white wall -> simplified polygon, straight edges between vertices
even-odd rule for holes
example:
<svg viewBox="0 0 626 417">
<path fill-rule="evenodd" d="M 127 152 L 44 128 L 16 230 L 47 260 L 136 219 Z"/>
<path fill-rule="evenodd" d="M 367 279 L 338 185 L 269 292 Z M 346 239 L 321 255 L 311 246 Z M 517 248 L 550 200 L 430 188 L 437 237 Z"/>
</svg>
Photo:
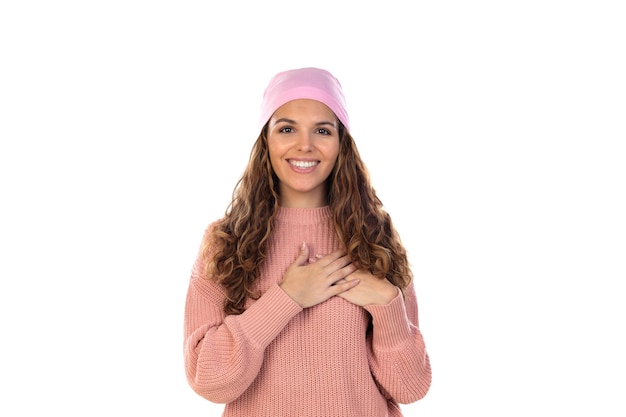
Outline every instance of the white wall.
<svg viewBox="0 0 626 417">
<path fill-rule="evenodd" d="M 186 385 L 182 365 L 182 319 L 188 277 L 204 227 L 223 212 L 256 136 L 256 118 L 263 87 L 276 71 L 310 65 L 329 68 L 344 84 L 355 137 L 377 188 L 410 252 L 416 276 L 422 327 L 431 356 L 434 376 L 431 392 L 422 401 L 403 407 L 407 414 L 428 417 L 459 415 L 623 415 L 624 363 L 622 283 L 625 277 L 625 105 L 624 14 L 613 1 L 464 2 L 460 1 L 359 3 L 320 1 L 302 7 L 287 1 L 236 3 L 188 1 L 4 2 L 0 7 L 0 193 L 0 322 L 4 336 L 0 349 L 1 415 L 30 416 L 59 412 L 65 415 L 219 415 L 221 407 L 202 400 Z"/>
</svg>

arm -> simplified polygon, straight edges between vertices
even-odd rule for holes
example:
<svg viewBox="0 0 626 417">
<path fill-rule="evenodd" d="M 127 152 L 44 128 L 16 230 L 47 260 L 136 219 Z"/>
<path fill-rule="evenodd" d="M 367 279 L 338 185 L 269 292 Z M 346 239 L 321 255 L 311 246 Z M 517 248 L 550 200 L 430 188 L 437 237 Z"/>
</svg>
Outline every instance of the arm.
<svg viewBox="0 0 626 417">
<path fill-rule="evenodd" d="M 275 284 L 242 314 L 225 316 L 222 309 L 224 297 L 224 292 L 217 284 L 202 277 L 203 264 L 199 257 L 192 272 L 185 305 L 184 334 L 184 362 L 187 379 L 193 390 L 207 400 L 218 403 L 228 403 L 239 397 L 248 387 L 256 377 L 263 363 L 264 351 L 267 346 L 293 317 L 301 311 L 301 307 Z"/>
<path fill-rule="evenodd" d="M 373 324 L 373 330 L 368 340 L 369 360 L 372 372 L 384 394 L 400 403 L 408 404 L 416 401 L 424 397 L 430 388 L 432 375 L 429 358 L 422 335 L 418 326 L 418 309 L 414 287 L 412 283 L 406 290 L 406 300 L 398 290 L 397 296 L 387 305 L 368 305 L 364 307 L 372 316 Z"/>
</svg>

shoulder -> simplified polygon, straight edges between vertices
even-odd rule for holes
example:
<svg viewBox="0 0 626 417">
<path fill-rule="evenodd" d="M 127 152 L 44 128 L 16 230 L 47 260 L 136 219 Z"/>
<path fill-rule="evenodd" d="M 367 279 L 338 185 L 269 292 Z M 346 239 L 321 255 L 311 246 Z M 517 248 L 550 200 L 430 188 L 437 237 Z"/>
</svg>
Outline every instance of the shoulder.
<svg viewBox="0 0 626 417">
<path fill-rule="evenodd" d="M 194 267 L 195 277 L 206 277 L 206 266 L 211 263 L 211 261 L 218 251 L 219 243 L 219 233 L 221 221 L 223 220 L 219 219 L 210 223 L 205 227 L 198 250 L 197 257 Z"/>
<path fill-rule="evenodd" d="M 222 226 L 224 222 L 224 218 L 220 218 L 211 222 L 205 227 L 202 238 L 202 248 L 206 247 L 207 245 L 212 246 L 214 245 L 216 241 L 222 230 Z"/>
</svg>

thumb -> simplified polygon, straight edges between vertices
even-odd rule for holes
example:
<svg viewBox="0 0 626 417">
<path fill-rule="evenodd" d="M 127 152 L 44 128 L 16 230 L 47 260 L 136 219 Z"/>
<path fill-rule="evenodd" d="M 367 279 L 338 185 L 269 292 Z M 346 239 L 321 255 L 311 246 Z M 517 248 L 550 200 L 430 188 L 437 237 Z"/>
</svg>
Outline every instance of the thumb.
<svg viewBox="0 0 626 417">
<path fill-rule="evenodd" d="M 297 257 L 295 263 L 299 265 L 305 265 L 309 258 L 309 250 L 308 246 L 305 241 L 302 241 L 302 242 L 299 249 L 300 249 Z"/>
</svg>

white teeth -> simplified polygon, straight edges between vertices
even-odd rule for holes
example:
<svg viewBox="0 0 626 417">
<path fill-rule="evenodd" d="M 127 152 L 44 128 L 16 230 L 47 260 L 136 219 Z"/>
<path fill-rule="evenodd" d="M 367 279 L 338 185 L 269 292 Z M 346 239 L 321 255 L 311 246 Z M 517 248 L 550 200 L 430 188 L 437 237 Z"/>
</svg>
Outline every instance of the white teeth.
<svg viewBox="0 0 626 417">
<path fill-rule="evenodd" d="M 312 167 L 318 164 L 318 162 L 314 161 L 294 161 L 293 160 L 289 161 L 290 164 L 300 168 L 307 168 Z"/>
</svg>

